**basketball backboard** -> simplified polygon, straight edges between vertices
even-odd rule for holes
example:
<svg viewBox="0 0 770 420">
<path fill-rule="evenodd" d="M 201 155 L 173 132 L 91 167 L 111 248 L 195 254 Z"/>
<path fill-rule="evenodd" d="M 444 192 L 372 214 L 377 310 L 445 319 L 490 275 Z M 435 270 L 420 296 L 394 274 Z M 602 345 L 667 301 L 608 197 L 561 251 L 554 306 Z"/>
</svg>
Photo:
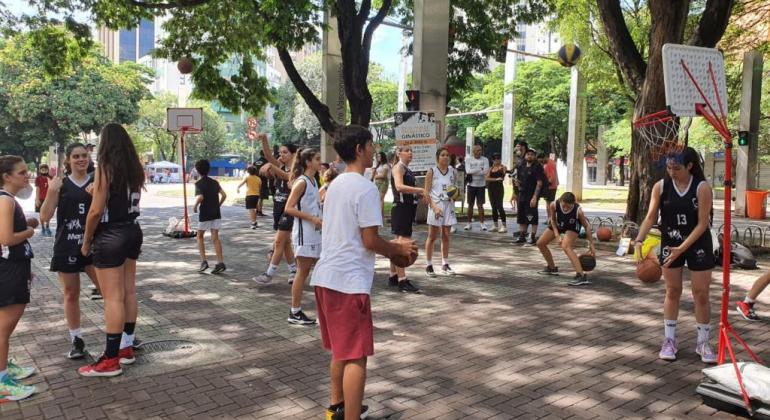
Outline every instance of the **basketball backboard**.
<svg viewBox="0 0 770 420">
<path fill-rule="evenodd" d="M 699 115 L 695 104 L 707 106 L 704 95 L 717 117 L 727 115 L 727 102 L 724 63 L 724 59 L 721 52 L 716 49 L 674 44 L 665 44 L 662 49 L 663 61 L 663 71 L 667 106 L 672 113 L 680 117 L 691 117 Z"/>
<path fill-rule="evenodd" d="M 167 131 L 174 132 L 182 131 L 183 127 L 186 133 L 193 133 L 202 131 L 203 125 L 203 112 L 202 108 L 167 108 Z"/>
</svg>

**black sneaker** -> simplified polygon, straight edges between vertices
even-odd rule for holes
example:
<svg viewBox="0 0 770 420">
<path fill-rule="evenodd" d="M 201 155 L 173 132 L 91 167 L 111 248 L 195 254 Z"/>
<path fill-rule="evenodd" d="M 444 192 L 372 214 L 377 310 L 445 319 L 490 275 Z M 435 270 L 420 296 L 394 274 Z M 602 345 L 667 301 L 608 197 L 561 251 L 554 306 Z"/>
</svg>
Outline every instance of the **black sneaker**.
<svg viewBox="0 0 770 420">
<path fill-rule="evenodd" d="M 447 276 L 453 276 L 456 274 L 447 263 L 442 266 L 441 274 Z"/>
<path fill-rule="evenodd" d="M 551 275 L 560 273 L 559 272 L 558 267 L 552 267 L 546 266 L 541 272 L 541 273 L 546 274 L 551 274 Z"/>
<path fill-rule="evenodd" d="M 103 297 L 100 290 L 98 289 L 92 289 L 91 295 L 90 296 L 90 300 L 101 300 L 104 298 Z"/>
<path fill-rule="evenodd" d="M 251 229 L 253 230 L 257 229 L 258 225 L 258 224 L 259 223 L 255 222 L 251 224 Z"/>
<path fill-rule="evenodd" d="M 434 270 L 432 265 L 428 265 L 425 270 L 426 274 L 426 276 L 431 277 L 436 277 L 436 274 Z"/>
<path fill-rule="evenodd" d="M 287 280 L 288 285 L 292 285 L 296 276 L 297 271 L 295 269 L 294 271 L 290 271 L 289 276 Z"/>
<path fill-rule="evenodd" d="M 209 267 L 207 261 L 202 261 L 198 270 L 199 273 L 201 273 L 208 269 Z"/>
<path fill-rule="evenodd" d="M 418 293 L 420 292 L 419 288 L 418 288 L 411 283 L 408 279 L 404 279 L 406 280 L 400 281 L 398 283 L 398 288 L 400 292 L 405 293 Z"/>
<path fill-rule="evenodd" d="M 522 244 L 526 243 L 526 236 L 524 235 L 519 235 L 518 239 L 515 242 L 514 240 L 514 244 Z"/>
<path fill-rule="evenodd" d="M 398 275 L 393 275 L 388 278 L 388 285 L 393 287 L 398 285 Z"/>
<path fill-rule="evenodd" d="M 71 349 L 69 352 L 67 357 L 74 360 L 77 359 L 81 359 L 86 356 L 85 347 L 84 341 L 79 337 L 75 337 L 72 343 Z"/>
<path fill-rule="evenodd" d="M 576 274 L 574 278 L 571 282 L 568 283 L 569 286 L 586 286 L 591 284 L 591 281 L 590 281 L 585 273 L 581 274 Z"/>
<path fill-rule="evenodd" d="M 292 313 L 291 310 L 287 320 L 290 324 L 303 325 L 309 325 L 317 323 L 314 319 L 310 319 L 301 310 L 296 313 Z"/>
<path fill-rule="evenodd" d="M 219 274 L 225 271 L 226 269 L 226 267 L 224 263 L 217 263 L 211 273 L 214 274 Z"/>
<path fill-rule="evenodd" d="M 327 408 L 325 416 L 326 420 L 345 420 L 344 407 L 343 403 L 339 403 L 335 409 L 335 407 L 331 407 Z M 365 405 L 362 405 L 360 419 L 365 419 L 368 417 L 368 413 L 369 407 Z"/>
</svg>

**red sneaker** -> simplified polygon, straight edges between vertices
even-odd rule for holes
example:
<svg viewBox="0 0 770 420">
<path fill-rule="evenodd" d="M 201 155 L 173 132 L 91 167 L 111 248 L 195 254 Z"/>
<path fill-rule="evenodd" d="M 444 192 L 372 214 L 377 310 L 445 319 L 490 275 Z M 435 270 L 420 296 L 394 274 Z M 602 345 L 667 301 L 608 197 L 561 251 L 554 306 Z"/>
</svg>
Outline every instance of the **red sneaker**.
<svg viewBox="0 0 770 420">
<path fill-rule="evenodd" d="M 760 317 L 756 315 L 756 314 L 753 308 L 754 304 L 752 303 L 750 304 L 743 301 L 736 302 L 736 307 L 739 314 L 745 319 L 749 321 L 759 321 Z"/>
<path fill-rule="evenodd" d="M 111 358 L 106 358 L 103 354 L 95 363 L 78 368 L 78 372 L 81 376 L 94 377 L 113 377 L 122 374 L 122 370 L 119 361 L 119 357 Z"/>
<path fill-rule="evenodd" d="M 134 352 L 133 347 L 125 347 L 127 348 L 120 349 L 118 355 L 120 365 L 129 365 L 135 362 Z"/>
</svg>

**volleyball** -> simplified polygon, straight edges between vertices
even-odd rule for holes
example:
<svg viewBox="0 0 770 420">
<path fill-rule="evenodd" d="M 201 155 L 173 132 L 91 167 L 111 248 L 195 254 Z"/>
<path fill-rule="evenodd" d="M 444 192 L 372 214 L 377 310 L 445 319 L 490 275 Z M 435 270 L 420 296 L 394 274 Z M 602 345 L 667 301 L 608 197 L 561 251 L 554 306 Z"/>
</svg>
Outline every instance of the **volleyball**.
<svg viewBox="0 0 770 420">
<path fill-rule="evenodd" d="M 456 201 L 459 199 L 460 193 L 457 187 L 453 185 L 452 185 L 447 188 L 446 193 L 447 198 L 452 201 Z"/>
<path fill-rule="evenodd" d="M 572 67 L 577 63 L 581 56 L 581 51 L 579 47 L 574 44 L 570 43 L 564 45 L 558 50 L 557 57 L 560 64 L 565 67 Z"/>
</svg>

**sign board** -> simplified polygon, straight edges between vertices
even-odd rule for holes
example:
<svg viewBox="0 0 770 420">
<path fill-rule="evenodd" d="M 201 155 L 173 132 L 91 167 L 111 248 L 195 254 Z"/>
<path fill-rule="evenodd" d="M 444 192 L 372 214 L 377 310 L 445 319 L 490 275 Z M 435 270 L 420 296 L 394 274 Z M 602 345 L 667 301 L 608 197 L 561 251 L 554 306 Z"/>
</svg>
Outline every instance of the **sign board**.
<svg viewBox="0 0 770 420">
<path fill-rule="evenodd" d="M 247 121 L 248 127 L 252 129 L 254 129 L 258 127 L 258 123 L 255 117 L 249 117 Z"/>
<path fill-rule="evenodd" d="M 249 130 L 247 135 L 249 140 L 252 142 L 253 142 L 256 140 L 257 136 L 257 132 L 254 130 Z"/>
<path fill-rule="evenodd" d="M 417 172 L 424 172 L 435 165 L 435 155 L 437 148 L 437 127 L 434 114 L 416 111 L 412 112 L 398 112 L 394 114 L 395 136 L 396 147 L 408 145 L 412 147 L 413 159 L 409 166 L 412 171 Z"/>
</svg>

